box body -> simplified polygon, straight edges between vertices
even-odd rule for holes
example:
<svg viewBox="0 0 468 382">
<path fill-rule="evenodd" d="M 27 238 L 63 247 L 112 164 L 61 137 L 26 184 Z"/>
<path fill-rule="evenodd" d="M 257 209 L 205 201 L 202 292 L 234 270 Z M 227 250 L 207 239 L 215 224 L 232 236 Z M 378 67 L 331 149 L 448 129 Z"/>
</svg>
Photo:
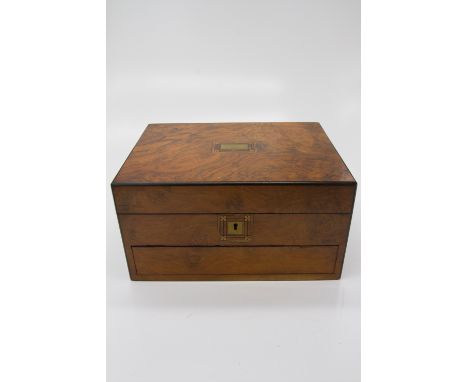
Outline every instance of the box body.
<svg viewBox="0 0 468 382">
<path fill-rule="evenodd" d="M 357 184 L 318 123 L 237 123 L 233 124 L 171 124 L 149 125 L 112 183 L 113 194 L 131 279 L 136 280 L 274 280 L 337 279 L 341 276 Z"/>
</svg>

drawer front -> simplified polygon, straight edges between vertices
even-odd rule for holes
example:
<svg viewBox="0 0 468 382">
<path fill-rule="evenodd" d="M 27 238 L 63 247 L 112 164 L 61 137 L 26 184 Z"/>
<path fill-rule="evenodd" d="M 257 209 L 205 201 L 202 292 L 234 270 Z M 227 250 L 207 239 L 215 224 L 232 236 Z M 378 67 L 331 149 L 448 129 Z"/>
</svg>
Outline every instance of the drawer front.
<svg viewBox="0 0 468 382">
<path fill-rule="evenodd" d="M 351 215 L 347 214 L 260 214 L 238 215 L 195 214 L 189 215 L 173 214 L 171 215 L 119 215 L 119 220 L 124 241 L 131 246 L 155 246 L 159 245 L 174 246 L 192 245 L 207 246 L 242 246 L 263 245 L 267 246 L 280 245 L 333 245 L 345 243 L 350 222 Z M 220 221 L 225 215 L 230 222 L 239 222 L 239 229 L 245 229 L 245 235 L 226 235 L 220 227 Z M 245 226 L 241 223 L 248 218 L 249 222 Z"/>
<path fill-rule="evenodd" d="M 201 186 L 113 186 L 113 192 L 117 213 L 221 213 L 237 213 L 241 212 L 256 213 L 352 213 L 356 184 L 346 185 L 271 185 Z"/>
<path fill-rule="evenodd" d="M 246 275 L 333 274 L 335 270 L 338 246 L 326 246 L 284 247 L 132 247 L 133 254 L 137 275 L 149 276 L 206 275 Z"/>
</svg>

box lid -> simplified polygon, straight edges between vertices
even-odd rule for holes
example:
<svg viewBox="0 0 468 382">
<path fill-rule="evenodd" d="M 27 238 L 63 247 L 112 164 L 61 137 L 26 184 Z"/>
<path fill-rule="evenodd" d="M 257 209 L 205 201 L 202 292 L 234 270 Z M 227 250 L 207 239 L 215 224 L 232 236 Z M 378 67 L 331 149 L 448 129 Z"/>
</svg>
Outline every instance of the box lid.
<svg viewBox="0 0 468 382">
<path fill-rule="evenodd" d="M 149 124 L 115 178 L 112 185 L 165 184 L 259 183 L 355 183 L 353 177 L 319 123 L 292 122 L 278 123 L 223 123 Z"/>
</svg>

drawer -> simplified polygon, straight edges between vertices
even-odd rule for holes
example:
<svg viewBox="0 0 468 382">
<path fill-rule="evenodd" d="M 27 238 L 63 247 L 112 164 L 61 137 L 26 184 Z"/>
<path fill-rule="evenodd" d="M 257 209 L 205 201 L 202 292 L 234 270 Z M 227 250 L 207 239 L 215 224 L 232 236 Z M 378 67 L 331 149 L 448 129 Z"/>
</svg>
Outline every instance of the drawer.
<svg viewBox="0 0 468 382">
<path fill-rule="evenodd" d="M 319 274 L 330 275 L 334 273 L 338 250 L 338 246 L 306 246 L 296 247 L 290 246 L 274 247 L 144 247 L 133 246 L 132 249 L 137 276 L 170 276 L 188 275 L 211 276 L 216 275 L 221 276 L 248 275 L 252 276 L 259 275 L 286 275 Z"/>
<path fill-rule="evenodd" d="M 113 193 L 117 213 L 150 213 L 240 213 L 244 212 L 253 213 L 352 213 L 356 183 L 342 185 L 244 185 L 228 186 L 224 185 L 172 186 L 113 186 Z"/>
<path fill-rule="evenodd" d="M 242 246 L 263 245 L 267 246 L 278 245 L 333 245 L 345 243 L 351 218 L 350 214 L 258 214 L 242 215 L 192 214 L 171 214 L 169 215 L 119 215 L 119 220 L 124 241 L 131 246 L 155 246 L 159 245 L 174 246 Z M 242 235 L 232 235 L 226 232 L 229 224 L 234 229 L 237 222 Z M 227 228 L 219 227 L 223 225 Z"/>
</svg>

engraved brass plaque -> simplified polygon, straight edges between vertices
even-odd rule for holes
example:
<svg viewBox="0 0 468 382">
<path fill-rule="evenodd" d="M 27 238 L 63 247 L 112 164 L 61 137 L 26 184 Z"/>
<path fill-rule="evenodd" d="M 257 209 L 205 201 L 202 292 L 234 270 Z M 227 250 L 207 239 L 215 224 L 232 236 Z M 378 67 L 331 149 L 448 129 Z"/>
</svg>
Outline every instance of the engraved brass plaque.
<svg viewBox="0 0 468 382">
<path fill-rule="evenodd" d="M 220 146 L 220 151 L 249 151 L 250 149 L 249 144 L 247 143 L 221 143 Z"/>
<path fill-rule="evenodd" d="M 256 151 L 256 144 L 254 143 L 214 143 L 213 146 L 213 151 L 216 152 L 251 152 Z"/>
</svg>

